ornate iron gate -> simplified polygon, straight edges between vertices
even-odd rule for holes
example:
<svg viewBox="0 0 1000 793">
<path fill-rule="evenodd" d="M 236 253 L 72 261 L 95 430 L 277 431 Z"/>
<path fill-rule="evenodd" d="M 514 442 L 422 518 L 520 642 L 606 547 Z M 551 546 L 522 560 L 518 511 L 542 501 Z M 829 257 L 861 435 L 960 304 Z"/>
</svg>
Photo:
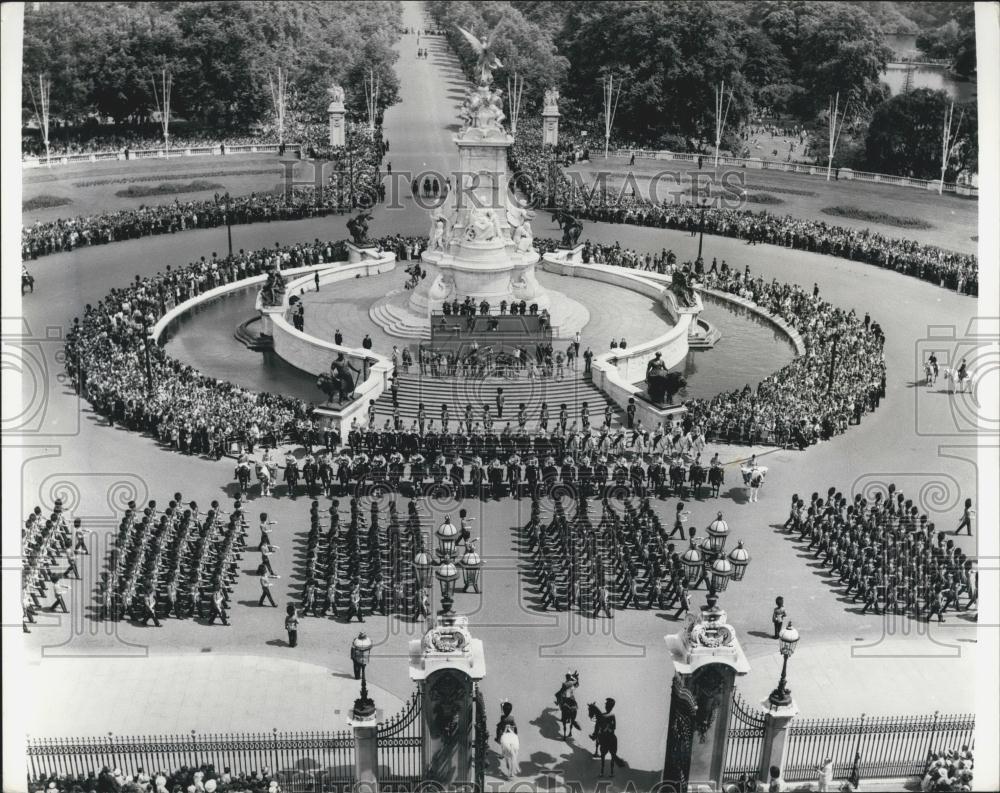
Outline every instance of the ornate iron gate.
<svg viewBox="0 0 1000 793">
<path fill-rule="evenodd" d="M 393 718 L 379 725 L 377 731 L 378 763 L 377 778 L 382 789 L 406 790 L 419 784 L 423 776 L 423 760 L 422 755 L 423 743 L 421 713 L 422 696 L 419 688 L 413 694 L 402 710 Z"/>
<path fill-rule="evenodd" d="M 691 747 L 694 736 L 694 721 L 697 710 L 697 704 L 692 693 L 680 680 L 680 676 L 675 674 L 672 681 L 666 752 L 664 767 L 664 779 L 680 789 L 686 785 L 690 771 Z"/>
<path fill-rule="evenodd" d="M 486 715 L 485 703 L 481 689 L 477 686 L 475 693 L 475 710 L 474 766 L 474 790 L 478 793 L 483 793 L 485 786 L 485 773 L 489 748 L 489 730 Z"/>
<path fill-rule="evenodd" d="M 757 778 L 761 768 L 766 719 L 766 712 L 756 708 L 745 701 L 736 689 L 734 688 L 726 749 L 726 756 L 723 777 L 724 781 L 736 781 L 742 774 L 747 774 L 753 779 Z"/>
</svg>

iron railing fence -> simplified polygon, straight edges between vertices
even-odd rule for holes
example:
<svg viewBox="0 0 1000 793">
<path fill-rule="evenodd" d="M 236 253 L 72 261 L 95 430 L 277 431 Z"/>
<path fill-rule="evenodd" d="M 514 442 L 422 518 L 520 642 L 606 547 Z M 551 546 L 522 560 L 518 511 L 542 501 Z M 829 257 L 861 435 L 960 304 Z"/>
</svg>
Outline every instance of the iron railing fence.
<svg viewBox="0 0 1000 793">
<path fill-rule="evenodd" d="M 941 187 L 944 193 L 959 193 L 978 198 L 978 186 L 962 183 L 941 183 L 940 179 L 926 179 L 889 174 L 859 171 L 837 166 L 838 180 L 867 182 L 934 191 Z M 718 163 L 724 166 L 785 172 L 827 178 L 827 167 L 823 165 L 812 165 L 805 163 L 778 161 L 759 158 L 746 158 L 719 155 Z M 622 149 L 612 149 L 608 154 L 615 157 L 629 157 L 633 155 L 638 159 L 670 160 L 696 163 L 700 158 L 705 168 L 715 167 L 715 154 L 697 154 L 648 149 Z"/>
<path fill-rule="evenodd" d="M 185 766 L 192 768 L 212 766 L 220 775 L 226 767 L 235 775 L 262 774 L 266 768 L 287 793 L 333 793 L 350 788 L 355 775 L 354 740 L 352 731 L 324 732 L 279 732 L 275 729 L 270 733 L 243 733 L 122 736 L 111 734 L 101 737 L 67 738 L 29 738 L 27 745 L 28 774 L 31 780 L 41 780 L 53 775 L 77 777 L 99 772 L 102 767 L 117 768 L 125 775 L 136 775 L 141 768 L 151 775 L 161 772 L 168 775 Z"/>
<path fill-rule="evenodd" d="M 810 719 L 794 720 L 790 726 L 784 776 L 787 781 L 793 782 L 816 778 L 816 768 L 828 758 L 832 759 L 835 778 L 849 778 L 856 762 L 859 778 L 889 778 L 918 776 L 924 773 L 929 755 L 933 751 L 972 746 L 975 724 L 974 714 L 943 715 L 936 711 L 933 715 L 872 717 L 864 714 L 856 718 Z"/>
</svg>

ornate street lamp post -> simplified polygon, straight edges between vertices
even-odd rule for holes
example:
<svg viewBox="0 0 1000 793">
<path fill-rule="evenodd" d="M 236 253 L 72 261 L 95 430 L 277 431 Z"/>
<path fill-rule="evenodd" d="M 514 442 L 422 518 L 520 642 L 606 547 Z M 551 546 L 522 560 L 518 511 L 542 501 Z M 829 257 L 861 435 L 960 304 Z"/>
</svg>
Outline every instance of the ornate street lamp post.
<svg viewBox="0 0 1000 793">
<path fill-rule="evenodd" d="M 779 633 L 780 649 L 783 660 L 782 670 L 778 684 L 769 697 L 769 703 L 772 708 L 789 706 L 792 702 L 791 691 L 786 687 L 787 679 L 787 665 L 789 657 L 793 654 L 800 637 L 790 620 L 787 626 Z"/>
<path fill-rule="evenodd" d="M 708 198 L 699 202 L 700 215 L 699 228 L 699 235 L 698 252 L 696 262 L 702 259 L 702 252 L 704 228 L 705 213 L 709 206 Z"/>
<path fill-rule="evenodd" d="M 366 670 L 373 644 L 372 640 L 363 631 L 352 643 L 352 658 L 361 668 L 361 688 L 360 697 L 354 701 L 353 717 L 357 722 L 373 718 L 376 711 L 374 702 L 369 696 L 366 681 Z"/>
<path fill-rule="evenodd" d="M 225 214 L 227 229 L 228 253 L 229 258 L 231 259 L 233 254 L 231 222 L 231 204 L 230 193 L 227 191 L 224 197 L 225 201 Z"/>
<path fill-rule="evenodd" d="M 718 599 L 718 593 L 726 590 L 730 581 L 742 581 L 751 558 L 742 541 L 727 555 L 725 549 L 731 530 L 722 513 L 718 511 L 716 519 L 707 527 L 707 536 L 700 541 L 692 537 L 689 548 L 681 555 L 681 564 L 693 588 L 704 579 L 708 588 L 708 604 L 710 609 L 715 609 Z"/>
</svg>

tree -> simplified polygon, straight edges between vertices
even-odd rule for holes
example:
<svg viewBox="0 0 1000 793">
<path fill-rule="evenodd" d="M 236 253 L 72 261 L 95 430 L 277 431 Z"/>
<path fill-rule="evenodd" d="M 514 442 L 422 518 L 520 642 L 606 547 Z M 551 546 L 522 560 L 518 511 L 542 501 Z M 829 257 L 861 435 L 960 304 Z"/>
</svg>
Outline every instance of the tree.
<svg viewBox="0 0 1000 793">
<path fill-rule="evenodd" d="M 721 6 L 688 2 L 666 3 L 623 2 L 582 5 L 570 12 L 559 46 L 573 65 L 567 80 L 569 91 L 579 101 L 581 110 L 594 119 L 600 116 L 603 103 L 602 76 L 613 73 L 623 87 L 615 125 L 626 138 L 642 143 L 671 132 L 682 135 L 694 147 L 714 136 L 714 87 L 723 80 L 735 90 L 729 121 L 737 126 L 749 112 L 750 90 L 741 72 L 743 56 L 738 44 L 741 31 L 737 21 L 725 16 Z"/>
<path fill-rule="evenodd" d="M 933 179 L 940 177 L 941 148 L 943 118 L 951 100 L 945 92 L 928 89 L 919 89 L 892 97 L 875 110 L 864 142 L 868 169 L 878 172 L 905 174 L 916 178 Z M 976 170 L 978 165 L 977 122 L 975 103 L 955 106 L 955 120 L 963 118 L 955 142 L 955 157 L 946 176 L 946 181 L 953 180 L 956 173 Z"/>
<path fill-rule="evenodd" d="M 156 104 L 150 80 L 166 65 L 173 79 L 172 110 L 192 123 L 223 129 L 244 129 L 270 119 L 268 77 L 280 65 L 289 75 L 288 110 L 303 112 L 314 120 L 325 117 L 328 85 L 336 80 L 345 86 L 350 101 L 364 107 L 362 84 L 354 75 L 374 67 L 382 76 L 381 109 L 399 99 L 393 66 L 401 16 L 399 4 L 390 0 L 329 3 L 307 0 L 289 5 L 270 2 L 243 3 L 217 0 L 195 3 L 44 3 L 25 7 L 24 72 L 26 82 L 46 73 L 52 78 L 52 116 L 76 123 L 97 115 L 111 117 L 117 122 L 146 122 Z M 33 112 L 25 89 L 25 119 Z"/>
<path fill-rule="evenodd" d="M 802 116 L 814 116 L 825 107 L 829 96 L 838 93 L 851 100 L 852 106 L 873 107 L 881 98 L 880 78 L 891 55 L 879 26 L 861 7 L 843 2 L 809 3 L 796 0 L 792 2 L 765 2 L 756 4 L 750 18 L 778 47 L 788 62 L 790 70 L 790 83 L 802 88 L 805 102 L 798 110 Z"/>
<path fill-rule="evenodd" d="M 449 2 L 445 0 L 433 0 L 426 5 L 436 23 L 443 29 L 467 76 L 472 79 L 476 57 L 471 47 L 456 29 L 460 26 L 480 36 L 492 35 L 493 44 L 504 67 L 494 71 L 494 85 L 504 88 L 515 72 L 525 77 L 525 103 L 538 103 L 547 87 L 563 85 L 569 66 L 568 59 L 558 53 L 550 32 L 537 23 L 528 19 L 512 4 L 495 0 L 484 2 Z"/>
</svg>

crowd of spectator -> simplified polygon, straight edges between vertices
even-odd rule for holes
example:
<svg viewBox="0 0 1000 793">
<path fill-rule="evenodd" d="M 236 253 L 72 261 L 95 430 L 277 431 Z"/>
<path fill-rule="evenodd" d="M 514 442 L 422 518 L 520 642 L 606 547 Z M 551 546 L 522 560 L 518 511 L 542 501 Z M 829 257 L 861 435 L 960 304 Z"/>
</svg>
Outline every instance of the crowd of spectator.
<svg viewBox="0 0 1000 793">
<path fill-rule="evenodd" d="M 749 387 L 720 394 L 710 400 L 689 400 L 685 404 L 696 420 L 704 424 L 707 437 L 742 438 L 753 444 L 756 439 L 769 437 L 802 447 L 844 432 L 851 423 L 859 423 L 866 412 L 876 409 L 885 394 L 884 334 L 877 322 L 858 317 L 853 309 L 846 311 L 821 300 L 817 286 L 810 292 L 800 287 L 752 276 L 748 265 L 742 272 L 728 267 L 710 270 L 702 277 L 705 286 L 749 299 L 775 317 L 780 317 L 800 334 L 806 353 L 765 379 L 754 390 Z"/>
<path fill-rule="evenodd" d="M 233 773 L 227 766 L 220 774 L 211 763 L 197 767 L 182 766 L 173 772 L 161 771 L 151 774 L 142 767 L 137 767 L 135 773 L 129 773 L 116 767 L 105 766 L 98 772 L 92 771 L 86 774 L 44 775 L 28 780 L 28 793 L 281 793 L 282 788 L 276 775 L 267 768 L 245 772 Z"/>
<path fill-rule="evenodd" d="M 878 323 L 835 307 L 820 299 L 817 287 L 810 292 L 800 287 L 752 276 L 748 265 L 742 271 L 714 261 L 706 272 L 703 263 L 686 263 L 680 268 L 698 284 L 749 299 L 799 332 L 807 353 L 759 383 L 756 392 L 748 387 L 718 395 L 711 400 L 688 400 L 685 404 L 711 440 L 757 443 L 761 441 L 802 447 L 844 432 L 849 424 L 859 423 L 864 413 L 875 409 L 885 394 L 884 336 Z M 586 241 L 582 260 L 656 272 L 669 275 L 677 271 L 676 257 L 671 250 L 645 254 L 615 244 L 596 244 Z M 542 250 L 552 250 L 555 241 L 542 239 L 537 241 Z"/>
<path fill-rule="evenodd" d="M 519 126 L 519 136 L 510 152 L 510 169 L 520 175 L 518 185 L 529 198 L 543 205 L 555 203 L 579 219 L 684 230 L 695 234 L 703 226 L 704 232 L 746 240 L 748 244 L 767 243 L 859 261 L 894 270 L 973 296 L 978 295 L 978 263 L 977 256 L 957 253 L 913 241 L 891 238 L 870 230 L 837 226 L 825 222 L 713 205 L 704 211 L 697 205 L 679 203 L 671 198 L 657 201 L 638 195 L 600 191 L 586 193 L 552 166 L 552 152 L 539 145 L 540 138 L 522 137 Z"/>
<path fill-rule="evenodd" d="M 176 200 L 170 204 L 118 210 L 87 216 L 36 223 L 22 228 L 22 259 L 26 260 L 83 247 L 193 229 L 218 227 L 226 224 L 227 211 L 225 202 L 220 195 L 210 199 L 186 201 Z M 324 191 L 319 197 L 313 188 L 296 188 L 288 195 L 282 192 L 258 193 L 231 198 L 229 213 L 231 224 L 241 224 L 322 217 L 347 211 L 347 205 L 336 191 Z"/>
<path fill-rule="evenodd" d="M 73 218 L 34 223 L 22 228 L 22 261 L 76 248 L 192 229 L 217 227 L 229 222 L 236 225 L 281 220 L 295 220 L 348 212 L 356 206 L 369 206 L 384 198 L 384 187 L 379 180 L 379 168 L 386 146 L 377 130 L 374 136 L 356 134 L 348 150 L 352 166 L 332 167 L 330 177 L 322 188 L 308 186 L 230 197 L 228 211 L 226 199 L 217 193 L 212 199 L 184 201 L 175 198 L 174 203 L 117 210 Z M 347 152 L 337 152 L 336 163 L 349 156 Z"/>
<path fill-rule="evenodd" d="M 78 387 L 108 420 L 157 435 L 165 444 L 182 452 L 222 456 L 233 439 L 243 439 L 251 427 L 272 447 L 293 432 L 294 423 L 309 415 L 311 408 L 303 402 L 275 395 L 250 393 L 230 383 L 217 382 L 167 357 L 159 347 L 151 345 L 152 399 L 145 397 L 143 330 L 174 305 L 215 286 L 263 273 L 275 274 L 285 268 L 344 259 L 343 244 L 316 242 L 238 254 L 231 259 L 205 258 L 177 271 L 172 269 L 114 292 L 95 309 L 88 306 L 83 323 L 75 323 L 68 337 L 67 364 Z M 742 271 L 714 263 L 706 273 L 701 264 L 677 266 L 672 251 L 644 255 L 618 245 L 585 245 L 585 259 L 667 273 L 683 271 L 704 285 L 748 299 L 799 331 L 807 353 L 761 382 L 755 391 L 748 386 L 705 400 L 687 400 L 688 411 L 710 440 L 733 443 L 796 445 L 801 448 L 843 432 L 878 405 L 885 392 L 884 338 L 879 324 L 833 306 L 800 287 L 752 277 L 748 266 Z M 397 235 L 375 240 L 380 249 L 419 254 L 425 240 Z M 535 242 L 544 250 L 551 248 L 555 241 L 540 239 Z"/>
<path fill-rule="evenodd" d="M 920 789 L 922 793 L 938 793 L 948 791 L 969 791 L 973 789 L 974 754 L 967 745 L 963 745 L 960 751 L 951 749 L 931 754 L 927 770 L 921 782 Z"/>
<path fill-rule="evenodd" d="M 341 260 L 347 256 L 342 243 L 317 241 L 237 253 L 232 258 L 204 258 L 180 268 L 170 268 L 113 291 L 95 306 L 87 304 L 82 320 L 76 318 L 67 335 L 66 366 L 76 388 L 110 424 L 117 423 L 135 431 L 152 433 L 166 446 L 184 453 L 222 457 L 233 439 L 244 438 L 253 426 L 273 447 L 293 428 L 295 420 L 309 414 L 311 408 L 303 401 L 273 394 L 251 392 L 231 383 L 210 378 L 166 355 L 161 346 L 147 342 L 147 330 L 173 306 L 216 286 L 284 269 Z"/>
<path fill-rule="evenodd" d="M 79 154 L 118 153 L 162 149 L 166 148 L 162 132 L 144 128 L 94 125 L 77 128 L 56 129 L 50 130 L 48 157 L 59 157 Z M 215 132 L 179 130 L 168 134 L 169 148 L 182 148 L 278 144 L 278 137 L 273 131 L 257 133 L 235 133 L 219 134 Z M 44 141 L 39 131 L 33 130 L 22 133 L 22 157 L 46 157 Z"/>
</svg>

